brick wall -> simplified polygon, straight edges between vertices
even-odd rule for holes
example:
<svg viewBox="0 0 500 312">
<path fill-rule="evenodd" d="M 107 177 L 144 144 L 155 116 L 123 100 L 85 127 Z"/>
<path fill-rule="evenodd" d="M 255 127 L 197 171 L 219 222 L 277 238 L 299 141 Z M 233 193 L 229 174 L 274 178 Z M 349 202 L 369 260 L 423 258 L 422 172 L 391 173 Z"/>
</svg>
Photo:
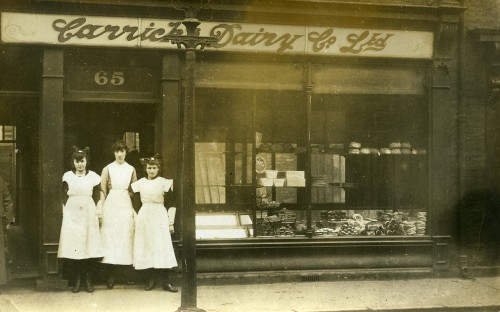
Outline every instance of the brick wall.
<svg viewBox="0 0 500 312">
<path fill-rule="evenodd" d="M 467 4 L 467 10 L 465 14 L 467 27 L 472 29 L 477 28 L 487 28 L 500 29 L 500 2 L 497 0 L 468 0 L 466 6 Z"/>
<path fill-rule="evenodd" d="M 468 0 L 465 15 L 466 38 L 464 42 L 465 60 L 463 65 L 464 81 L 463 94 L 466 107 L 466 142 L 465 159 L 466 163 L 465 176 L 465 187 L 466 197 L 462 198 L 461 225 L 461 232 L 462 252 L 468 253 L 470 264 L 498 264 L 498 238 L 500 234 L 500 224 L 495 216 L 498 205 L 495 199 L 500 181 L 500 175 L 496 174 L 500 157 L 498 146 L 500 142 L 498 133 L 500 120 L 497 107 L 500 103 L 493 103 L 488 93 L 488 73 L 491 62 L 491 56 L 485 44 L 479 42 L 477 34 L 478 29 L 493 29 L 500 30 L 500 0 Z"/>
</svg>

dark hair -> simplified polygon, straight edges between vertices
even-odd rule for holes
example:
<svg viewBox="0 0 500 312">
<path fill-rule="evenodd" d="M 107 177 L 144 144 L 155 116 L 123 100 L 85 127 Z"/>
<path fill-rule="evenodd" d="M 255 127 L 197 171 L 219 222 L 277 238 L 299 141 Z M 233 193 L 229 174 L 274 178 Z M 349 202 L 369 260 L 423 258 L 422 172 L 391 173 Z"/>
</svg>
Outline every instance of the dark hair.
<svg viewBox="0 0 500 312">
<path fill-rule="evenodd" d="M 148 164 L 149 166 L 156 165 L 160 170 L 158 171 L 161 171 L 161 158 L 159 154 L 155 154 L 154 156 L 147 158 L 141 158 L 141 163 L 143 166 L 145 172 Z"/>
<path fill-rule="evenodd" d="M 117 140 L 112 146 L 112 151 L 113 153 L 119 151 L 124 150 L 128 153 L 129 151 L 125 141 L 123 140 Z"/>
<path fill-rule="evenodd" d="M 89 147 L 85 147 L 84 149 L 81 149 L 76 146 L 73 146 L 72 149 L 73 150 L 71 158 L 71 165 L 73 169 L 76 169 L 74 163 L 75 159 L 78 162 L 85 158 L 87 162 L 87 168 L 89 164 L 89 151 L 90 151 Z"/>
</svg>

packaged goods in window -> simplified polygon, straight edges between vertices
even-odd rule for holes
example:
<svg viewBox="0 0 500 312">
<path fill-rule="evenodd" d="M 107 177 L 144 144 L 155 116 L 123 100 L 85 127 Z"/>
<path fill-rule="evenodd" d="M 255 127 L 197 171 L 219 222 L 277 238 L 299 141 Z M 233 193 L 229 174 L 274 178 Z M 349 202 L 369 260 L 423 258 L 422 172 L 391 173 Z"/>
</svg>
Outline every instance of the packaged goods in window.
<svg viewBox="0 0 500 312">
<path fill-rule="evenodd" d="M 276 230 L 276 235 L 279 236 L 294 236 L 294 231 L 291 226 L 292 225 L 287 224 L 285 225 L 281 225 L 277 231 Z"/>
<path fill-rule="evenodd" d="M 287 181 L 287 187 L 305 187 L 306 181 L 304 178 L 287 178 L 286 183 Z"/>
<path fill-rule="evenodd" d="M 377 221 L 371 221 L 365 224 L 365 230 L 361 233 L 362 235 L 373 236 L 378 236 L 385 235 L 385 231 L 384 227 L 381 222 Z"/>
<path fill-rule="evenodd" d="M 285 179 L 279 179 L 275 178 L 274 180 L 273 178 L 273 185 L 276 187 L 284 187 L 285 181 Z"/>
<path fill-rule="evenodd" d="M 361 143 L 357 142 L 353 142 L 355 141 L 351 142 L 349 145 L 349 148 L 353 148 L 357 149 L 361 148 Z"/>
<path fill-rule="evenodd" d="M 277 178 L 278 172 L 277 170 L 265 170 L 265 176 L 266 178 L 270 178 L 274 179 Z"/>
<path fill-rule="evenodd" d="M 405 232 L 402 224 L 401 213 L 395 213 L 391 219 L 385 223 L 386 234 L 389 235 L 406 235 L 406 232 Z"/>
<path fill-rule="evenodd" d="M 427 216 L 426 212 L 417 212 L 416 215 L 417 220 L 415 221 L 416 233 L 418 235 L 425 235 L 426 232 Z"/>
<path fill-rule="evenodd" d="M 256 235 L 259 236 L 275 236 L 277 231 L 280 227 L 280 221 L 277 216 L 273 215 L 271 216 L 266 216 L 261 218 L 257 218 L 255 226 L 256 228 Z"/>
<path fill-rule="evenodd" d="M 286 171 L 286 179 L 296 179 L 294 178 L 300 179 L 304 179 L 305 177 L 305 172 L 303 171 Z"/>
<path fill-rule="evenodd" d="M 391 150 L 388 148 L 381 148 L 380 150 L 380 154 L 391 154 Z"/>
<path fill-rule="evenodd" d="M 295 226 L 295 233 L 298 235 L 305 234 L 307 229 L 307 221 L 305 220 L 298 220 L 300 221 L 296 221 Z"/>
<path fill-rule="evenodd" d="M 288 210 L 285 208 L 284 208 L 278 212 L 278 215 L 282 223 L 292 223 L 294 224 L 297 218 L 296 213 L 296 212 Z"/>
<path fill-rule="evenodd" d="M 323 228 L 319 228 L 314 231 L 315 234 L 318 235 L 327 235 L 334 236 L 338 235 L 338 232 L 330 228 L 325 227 Z"/>
<path fill-rule="evenodd" d="M 352 219 L 349 219 L 347 223 L 342 224 L 339 234 L 339 236 L 350 235 L 358 235 L 359 233 L 359 232 L 356 225 Z"/>
<path fill-rule="evenodd" d="M 267 190 L 265 187 L 258 187 L 256 190 L 256 198 L 259 199 L 266 198 L 268 197 Z"/>
<path fill-rule="evenodd" d="M 265 173 L 266 169 L 266 162 L 263 156 L 257 156 L 256 159 L 256 173 L 261 174 Z"/>
<path fill-rule="evenodd" d="M 273 179 L 271 178 L 259 178 L 258 181 L 258 186 L 269 186 L 267 187 L 273 186 Z"/>
<path fill-rule="evenodd" d="M 351 142 L 349 145 L 349 154 L 360 154 L 361 143 L 357 142 Z"/>
<path fill-rule="evenodd" d="M 380 155 L 380 150 L 377 148 L 369 148 L 370 154 L 375 155 Z"/>
<path fill-rule="evenodd" d="M 404 230 L 406 235 L 416 235 L 416 228 L 415 221 L 404 221 L 402 222 L 403 228 Z"/>
</svg>

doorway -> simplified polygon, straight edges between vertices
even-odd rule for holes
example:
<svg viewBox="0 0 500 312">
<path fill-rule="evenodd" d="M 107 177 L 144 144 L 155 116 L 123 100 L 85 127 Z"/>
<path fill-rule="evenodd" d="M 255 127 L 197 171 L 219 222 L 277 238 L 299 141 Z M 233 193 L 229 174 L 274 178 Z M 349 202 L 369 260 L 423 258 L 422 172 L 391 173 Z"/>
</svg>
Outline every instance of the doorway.
<svg viewBox="0 0 500 312">
<path fill-rule="evenodd" d="M 71 170 L 71 157 L 72 145 L 81 148 L 90 147 L 90 162 L 88 169 L 100 174 L 103 168 L 115 159 L 111 147 L 116 140 L 125 140 L 129 149 L 127 161 L 136 168 L 139 177 L 142 173 L 142 169 L 138 163 L 139 158 L 151 156 L 154 152 L 154 138 L 155 104 L 96 103 L 66 103 L 64 109 L 65 127 L 64 132 L 65 170 Z"/>
</svg>

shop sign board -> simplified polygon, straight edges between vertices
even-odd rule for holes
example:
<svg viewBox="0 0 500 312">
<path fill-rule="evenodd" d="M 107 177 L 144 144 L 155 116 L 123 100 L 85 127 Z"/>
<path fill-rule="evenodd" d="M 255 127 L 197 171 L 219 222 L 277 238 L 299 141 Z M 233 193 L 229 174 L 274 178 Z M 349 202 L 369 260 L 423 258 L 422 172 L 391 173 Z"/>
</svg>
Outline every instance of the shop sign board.
<svg viewBox="0 0 500 312">
<path fill-rule="evenodd" d="M 199 27 L 200 35 L 217 37 L 217 41 L 214 46 L 206 49 L 228 51 L 338 56 L 388 57 L 425 59 L 432 58 L 433 32 L 385 29 L 351 28 L 235 23 L 202 22 Z M 170 49 L 178 48 L 168 40 L 168 35 L 182 35 L 186 33 L 180 21 L 173 20 L 136 18 L 38 14 L 2 12 L 1 17 L 1 41 L 5 43 L 22 43 L 60 45 L 73 45 Z"/>
</svg>

